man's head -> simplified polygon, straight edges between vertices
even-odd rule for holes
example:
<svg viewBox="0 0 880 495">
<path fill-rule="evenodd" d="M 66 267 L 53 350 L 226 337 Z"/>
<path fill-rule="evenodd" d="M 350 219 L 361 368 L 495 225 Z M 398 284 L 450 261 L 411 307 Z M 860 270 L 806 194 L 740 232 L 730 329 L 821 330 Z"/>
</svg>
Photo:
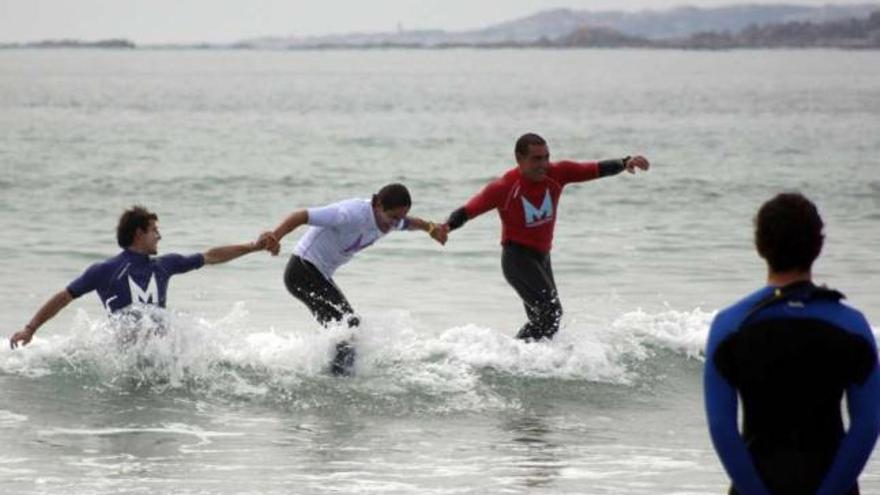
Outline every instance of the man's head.
<svg viewBox="0 0 880 495">
<path fill-rule="evenodd" d="M 528 133 L 521 136 L 517 141 L 515 147 L 515 157 L 522 175 L 528 180 L 537 181 L 543 180 L 546 176 L 547 170 L 549 166 L 549 151 L 546 141 L 539 135 L 532 133 Z"/>
<path fill-rule="evenodd" d="M 372 204 L 376 219 L 378 225 L 382 231 L 387 231 L 406 217 L 411 207 L 412 202 L 409 192 L 405 186 L 399 183 L 395 183 L 384 186 L 378 193 L 373 195 Z"/>
<path fill-rule="evenodd" d="M 782 193 L 763 204 L 755 218 L 755 243 L 758 252 L 767 262 L 771 272 L 778 273 L 797 271 L 802 272 L 809 272 L 815 259 L 819 256 L 824 242 L 823 222 L 814 204 L 800 193 Z"/>
<path fill-rule="evenodd" d="M 158 242 L 161 238 L 157 224 L 158 216 L 141 206 L 134 206 L 121 214 L 117 229 L 117 240 L 120 247 L 145 254 L 157 254 Z"/>
</svg>

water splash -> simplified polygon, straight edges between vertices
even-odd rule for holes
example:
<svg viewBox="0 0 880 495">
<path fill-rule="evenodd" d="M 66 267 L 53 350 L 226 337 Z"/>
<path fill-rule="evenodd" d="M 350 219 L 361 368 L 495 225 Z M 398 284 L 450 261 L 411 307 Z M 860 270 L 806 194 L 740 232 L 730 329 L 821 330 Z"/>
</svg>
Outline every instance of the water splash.
<svg viewBox="0 0 880 495">
<path fill-rule="evenodd" d="M 124 320 L 93 319 L 79 311 L 68 334 L 36 338 L 27 348 L 0 351 L 0 372 L 36 379 L 65 379 L 112 393 L 175 393 L 232 400 L 267 402 L 301 410 L 343 407 L 401 413 L 416 411 L 449 412 L 520 408 L 519 398 L 509 393 L 510 385 L 545 379 L 585 386 L 595 384 L 627 387 L 645 378 L 645 367 L 635 364 L 656 359 L 658 349 L 681 359 L 700 359 L 712 314 L 701 310 L 679 311 L 671 309 L 653 314 L 637 309 L 609 319 L 578 317 L 577 311 L 552 342 L 525 343 L 497 330 L 468 324 L 433 331 L 416 329 L 422 326 L 405 310 L 373 315 L 357 333 L 356 377 L 341 380 L 326 373 L 336 341 L 349 337 L 349 331 L 342 327 L 319 329 L 316 325 L 298 329 L 256 328 L 244 304 L 239 302 L 228 313 L 212 319 L 158 309 L 146 319 Z"/>
</svg>

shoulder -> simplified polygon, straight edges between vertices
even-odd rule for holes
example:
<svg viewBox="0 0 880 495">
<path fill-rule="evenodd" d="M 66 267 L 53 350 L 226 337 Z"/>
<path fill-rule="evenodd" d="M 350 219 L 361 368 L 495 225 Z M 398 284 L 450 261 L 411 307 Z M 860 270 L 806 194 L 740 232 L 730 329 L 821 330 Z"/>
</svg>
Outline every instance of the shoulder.
<svg viewBox="0 0 880 495">
<path fill-rule="evenodd" d="M 757 303 L 772 294 L 773 288 L 769 286 L 765 286 L 747 295 L 729 306 L 719 311 L 715 319 L 722 322 L 729 322 L 741 320 Z"/>
<path fill-rule="evenodd" d="M 372 203 L 371 199 L 354 198 L 356 199 L 349 199 L 344 202 L 346 208 L 349 208 L 361 212 L 368 211 L 372 211 Z"/>
<path fill-rule="evenodd" d="M 786 304 L 778 304 L 770 306 L 755 318 L 761 320 L 766 318 L 787 319 L 810 319 L 824 322 L 840 330 L 866 337 L 873 341 L 873 335 L 870 325 L 865 317 L 860 311 L 845 303 L 842 299 L 825 297 L 810 297 L 805 300 L 795 299 Z"/>
<path fill-rule="evenodd" d="M 169 253 L 154 257 L 150 260 L 152 264 L 165 264 L 178 262 L 184 258 L 184 255 L 177 253 Z"/>
<path fill-rule="evenodd" d="M 551 163 L 548 169 L 547 176 L 563 184 L 571 182 L 582 182 L 598 178 L 600 175 L 600 170 L 598 162 L 579 162 L 567 160 Z"/>
<path fill-rule="evenodd" d="M 311 210 L 341 210 L 355 208 L 361 200 L 352 198 L 354 199 L 349 199 L 341 200 L 326 204 L 316 206 L 308 208 Z"/>
<path fill-rule="evenodd" d="M 150 263 L 153 267 L 157 267 L 163 270 L 174 272 L 175 268 L 183 263 L 185 258 L 183 255 L 176 253 L 169 253 L 151 258 Z"/>
<path fill-rule="evenodd" d="M 355 219 L 359 219 L 364 216 L 364 210 L 370 209 L 370 201 L 361 199 L 347 199 L 322 206 L 309 208 L 308 211 L 310 225 L 322 227 L 333 227 L 348 223 Z"/>
<path fill-rule="evenodd" d="M 70 283 L 67 287 L 68 292 L 74 297 L 78 297 L 107 283 L 121 267 L 122 256 L 121 254 L 106 260 L 89 265 L 82 274 Z"/>
<path fill-rule="evenodd" d="M 772 293 L 772 287 L 763 287 L 742 298 L 733 304 L 719 311 L 713 319 L 710 329 L 709 338 L 710 345 L 714 343 L 716 345 L 736 331 L 743 320 L 757 303 Z"/>
<path fill-rule="evenodd" d="M 842 329 L 865 338 L 873 343 L 874 339 L 871 327 L 863 313 L 842 301 L 821 301 L 813 304 L 815 305 L 814 311 L 817 317 L 825 320 Z"/>
<path fill-rule="evenodd" d="M 516 183 L 515 175 L 509 171 L 500 177 L 496 177 L 487 182 L 471 200 L 474 200 L 494 198 L 510 189 L 512 185 Z"/>
<path fill-rule="evenodd" d="M 170 253 L 151 259 L 151 264 L 171 273 L 179 273 L 199 268 L 204 265 L 204 256 L 200 253 L 189 255 L 184 255 L 176 253 Z"/>
<path fill-rule="evenodd" d="M 493 179 L 486 185 L 485 190 L 490 191 L 503 191 L 509 189 L 518 182 L 520 178 L 520 174 L 518 169 L 514 168 L 507 171 L 502 175 Z"/>
<path fill-rule="evenodd" d="M 112 257 L 99 262 L 94 263 L 87 267 L 85 271 L 86 274 L 97 275 L 106 274 L 109 276 L 110 273 L 121 265 L 122 265 L 125 260 L 123 254 L 123 252 Z"/>
<path fill-rule="evenodd" d="M 521 175 L 519 169 L 515 167 L 508 170 L 500 177 L 495 181 L 498 181 L 510 184 L 514 183 L 520 179 Z"/>
<path fill-rule="evenodd" d="M 548 175 L 559 174 L 563 174 L 568 172 L 572 170 L 580 169 L 594 164 L 588 163 L 581 163 L 569 160 L 560 160 L 562 161 L 554 162 L 550 163 L 548 167 Z"/>
<path fill-rule="evenodd" d="M 361 220 L 366 220 L 371 219 L 373 214 L 372 201 L 368 199 L 349 199 L 340 203 L 341 210 L 352 217 Z"/>
<path fill-rule="evenodd" d="M 332 203 L 324 207 L 334 209 L 340 212 L 351 214 L 361 214 L 365 211 L 371 209 L 371 201 L 367 199 L 355 198 L 351 198 Z"/>
<path fill-rule="evenodd" d="M 361 209 L 365 207 L 369 207 L 371 204 L 371 200 L 362 198 L 348 198 L 332 204 L 341 208 L 350 209 Z"/>
</svg>

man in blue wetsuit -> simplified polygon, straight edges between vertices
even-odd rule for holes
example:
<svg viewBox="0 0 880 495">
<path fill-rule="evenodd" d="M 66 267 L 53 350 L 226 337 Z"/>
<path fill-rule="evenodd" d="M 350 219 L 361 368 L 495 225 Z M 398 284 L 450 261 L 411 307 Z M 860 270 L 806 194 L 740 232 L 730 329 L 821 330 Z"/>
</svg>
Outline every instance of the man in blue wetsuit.
<svg viewBox="0 0 880 495">
<path fill-rule="evenodd" d="M 868 322 L 860 312 L 841 303 L 842 293 L 812 284 L 811 267 L 821 250 L 824 238 L 823 223 L 814 204 L 798 193 L 787 193 L 776 196 L 761 207 L 755 219 L 755 241 L 758 252 L 768 265 L 768 285 L 719 313 L 712 323 L 707 346 L 704 380 L 705 404 L 712 441 L 732 482 L 731 494 L 754 495 L 777 494 L 858 495 L 857 478 L 872 452 L 880 426 L 880 377 L 875 340 Z M 845 431 L 841 415 L 841 401 L 845 393 L 850 426 Z M 737 411 L 740 398 L 744 416 L 741 434 L 737 425 Z"/>
<path fill-rule="evenodd" d="M 91 291 L 96 291 L 108 313 L 118 313 L 134 305 L 145 304 L 165 307 L 167 289 L 170 277 L 200 268 L 204 265 L 223 263 L 252 252 L 266 249 L 268 234 L 263 234 L 256 242 L 212 248 L 205 253 L 186 256 L 175 254 L 152 257 L 158 253 L 158 243 L 161 238 L 157 225 L 158 219 L 157 215 L 138 205 L 122 213 L 117 229 L 117 241 L 123 251 L 110 259 L 92 265 L 80 276 L 46 302 L 23 329 L 9 339 L 12 348 L 29 343 L 37 329 L 75 299 Z"/>
</svg>

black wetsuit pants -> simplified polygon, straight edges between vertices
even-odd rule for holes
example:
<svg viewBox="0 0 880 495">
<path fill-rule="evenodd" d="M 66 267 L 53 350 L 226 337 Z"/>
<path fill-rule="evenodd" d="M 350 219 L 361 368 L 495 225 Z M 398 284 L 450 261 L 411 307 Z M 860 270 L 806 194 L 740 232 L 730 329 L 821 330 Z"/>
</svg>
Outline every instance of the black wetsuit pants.
<svg viewBox="0 0 880 495">
<path fill-rule="evenodd" d="M 345 319 L 350 327 L 356 327 L 359 323 L 350 304 L 335 284 L 326 278 L 312 263 L 293 254 L 288 262 L 284 276 L 285 286 L 290 293 L 305 304 L 319 323 L 324 326 L 334 322 L 341 322 Z"/>
<path fill-rule="evenodd" d="M 516 336 L 518 339 L 530 340 L 551 339 L 558 329 L 562 315 L 562 310 L 553 276 L 550 255 L 508 241 L 503 247 L 502 256 L 502 268 L 505 278 L 518 294 L 523 301 L 526 313 L 529 321 L 520 329 Z"/>
<path fill-rule="evenodd" d="M 345 321 L 350 328 L 355 329 L 359 324 L 359 320 L 348 301 L 336 285 L 325 277 L 312 263 L 293 254 L 288 262 L 284 275 L 285 286 L 290 293 L 306 305 L 320 324 L 326 326 L 331 323 Z M 344 341 L 337 344 L 337 352 L 331 367 L 332 372 L 336 374 L 349 374 L 354 361 L 354 350 L 350 342 Z"/>
</svg>

